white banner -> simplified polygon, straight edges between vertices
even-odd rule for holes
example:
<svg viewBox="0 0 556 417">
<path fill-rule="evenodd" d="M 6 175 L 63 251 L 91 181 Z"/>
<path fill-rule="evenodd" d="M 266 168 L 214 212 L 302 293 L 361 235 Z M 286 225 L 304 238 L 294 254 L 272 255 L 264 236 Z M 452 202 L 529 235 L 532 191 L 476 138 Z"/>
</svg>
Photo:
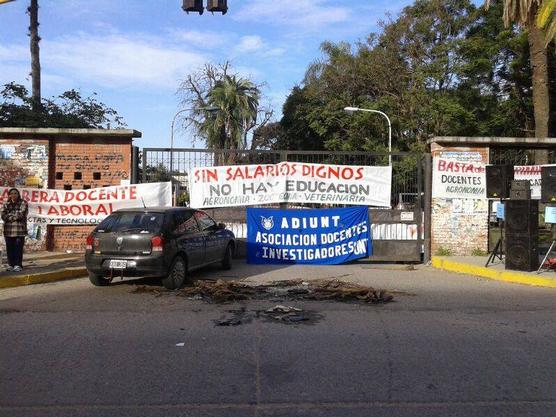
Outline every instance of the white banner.
<svg viewBox="0 0 556 417">
<path fill-rule="evenodd" d="M 529 166 L 514 166 L 514 180 L 526 180 L 530 181 L 531 187 L 531 199 L 541 199 L 541 166 L 554 166 L 552 165 L 531 165 Z"/>
<path fill-rule="evenodd" d="M 226 166 L 193 168 L 189 177 L 191 207 L 198 208 L 257 205 L 284 202 L 301 203 L 363 205 L 383 207 L 390 207 L 392 170 L 390 166 L 379 167 L 375 166 L 356 166 L 282 162 L 274 164 Z"/>
<path fill-rule="evenodd" d="M 466 157 L 466 153 L 462 151 L 462 158 L 455 158 L 435 157 L 433 161 L 433 175 L 432 194 L 433 198 L 479 199 L 486 199 L 486 190 L 485 163 L 481 161 L 469 161 Z"/>
<path fill-rule="evenodd" d="M 29 207 L 28 222 L 49 225 L 92 225 L 97 224 L 114 211 L 121 208 L 168 206 L 172 206 L 172 191 L 170 182 L 114 186 L 81 190 L 38 189 L 34 188 L 18 188 L 23 199 L 27 201 Z M 8 190 L 12 187 L 0 187 L 0 205 L 8 199 Z"/>
</svg>

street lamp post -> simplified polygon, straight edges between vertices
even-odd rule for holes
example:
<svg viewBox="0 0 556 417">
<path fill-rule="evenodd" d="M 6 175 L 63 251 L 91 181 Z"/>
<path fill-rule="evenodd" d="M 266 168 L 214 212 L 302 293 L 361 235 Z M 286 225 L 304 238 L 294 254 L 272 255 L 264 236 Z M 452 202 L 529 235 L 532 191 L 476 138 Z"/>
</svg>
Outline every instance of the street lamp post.
<svg viewBox="0 0 556 417">
<path fill-rule="evenodd" d="M 217 107 L 203 107 L 199 108 L 191 108 L 183 109 L 177 112 L 174 116 L 172 120 L 171 126 L 170 147 L 170 180 L 172 185 L 173 203 L 174 207 L 176 204 L 178 190 L 174 190 L 173 164 L 174 134 L 174 128 L 177 117 L 179 115 L 182 113 L 191 111 L 196 110 L 203 110 L 213 114 L 221 110 Z"/>
<path fill-rule="evenodd" d="M 388 123 L 389 135 L 388 139 L 389 155 L 389 166 L 393 165 L 392 164 L 392 154 L 391 156 L 392 148 L 392 133 L 391 122 L 389 118 L 384 112 L 377 110 L 360 108 L 356 107 L 345 107 L 344 110 L 345 111 L 349 113 L 358 112 L 366 112 L 377 113 L 385 117 Z"/>
<path fill-rule="evenodd" d="M 174 133 L 174 126 L 178 115 L 182 113 L 191 111 L 196 110 L 203 110 L 208 112 L 212 114 L 218 112 L 220 109 L 217 107 L 204 107 L 200 108 L 191 108 L 183 109 L 177 112 L 174 116 L 171 125 L 170 148 L 171 155 L 170 160 L 170 176 L 173 177 L 173 153 Z"/>
<path fill-rule="evenodd" d="M 177 112 L 174 116 L 171 125 L 170 149 L 170 173 L 171 179 L 173 182 L 173 154 L 174 132 L 174 127 L 177 116 L 181 114 L 182 113 L 187 112 L 192 110 L 194 109 L 183 109 Z"/>
</svg>

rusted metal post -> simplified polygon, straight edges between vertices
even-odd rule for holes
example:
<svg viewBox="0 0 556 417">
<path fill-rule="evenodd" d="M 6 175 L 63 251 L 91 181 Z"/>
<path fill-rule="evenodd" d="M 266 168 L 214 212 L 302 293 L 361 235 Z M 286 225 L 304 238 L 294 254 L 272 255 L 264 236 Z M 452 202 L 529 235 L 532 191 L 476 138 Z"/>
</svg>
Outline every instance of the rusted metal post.
<svg viewBox="0 0 556 417">
<path fill-rule="evenodd" d="M 432 257 L 431 250 L 431 221 L 432 199 L 432 157 L 430 153 L 426 153 L 424 156 L 424 263 L 430 262 Z"/>
</svg>

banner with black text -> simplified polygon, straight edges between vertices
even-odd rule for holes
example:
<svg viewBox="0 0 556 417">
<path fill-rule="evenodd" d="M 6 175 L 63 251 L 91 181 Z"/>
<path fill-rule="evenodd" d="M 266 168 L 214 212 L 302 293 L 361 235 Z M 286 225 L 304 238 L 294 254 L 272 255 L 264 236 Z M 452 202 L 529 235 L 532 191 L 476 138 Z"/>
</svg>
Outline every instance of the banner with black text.
<svg viewBox="0 0 556 417">
<path fill-rule="evenodd" d="M 189 178 L 191 207 L 198 208 L 257 205 L 275 203 L 308 203 L 360 205 L 382 207 L 390 207 L 392 170 L 391 166 L 358 166 L 319 164 L 290 162 L 282 162 L 277 164 L 243 165 L 231 166 L 199 167 L 192 169 Z"/>
<path fill-rule="evenodd" d="M 479 160 L 466 160 L 466 152 L 461 152 L 461 158 L 457 156 L 459 153 L 453 152 L 450 158 L 440 157 L 434 157 L 433 163 L 432 198 L 480 199 L 486 199 L 486 179 L 485 170 L 486 162 Z"/>
</svg>

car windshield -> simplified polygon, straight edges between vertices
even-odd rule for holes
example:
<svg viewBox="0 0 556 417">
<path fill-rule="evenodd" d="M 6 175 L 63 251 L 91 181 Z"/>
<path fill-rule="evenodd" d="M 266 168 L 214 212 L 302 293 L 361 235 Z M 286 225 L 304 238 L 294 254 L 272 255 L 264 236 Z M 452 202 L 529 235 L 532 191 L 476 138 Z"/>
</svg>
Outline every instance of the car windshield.
<svg viewBox="0 0 556 417">
<path fill-rule="evenodd" d="M 135 232 L 156 233 L 160 231 L 163 220 L 163 213 L 128 212 L 111 215 L 98 225 L 96 232 Z"/>
</svg>

